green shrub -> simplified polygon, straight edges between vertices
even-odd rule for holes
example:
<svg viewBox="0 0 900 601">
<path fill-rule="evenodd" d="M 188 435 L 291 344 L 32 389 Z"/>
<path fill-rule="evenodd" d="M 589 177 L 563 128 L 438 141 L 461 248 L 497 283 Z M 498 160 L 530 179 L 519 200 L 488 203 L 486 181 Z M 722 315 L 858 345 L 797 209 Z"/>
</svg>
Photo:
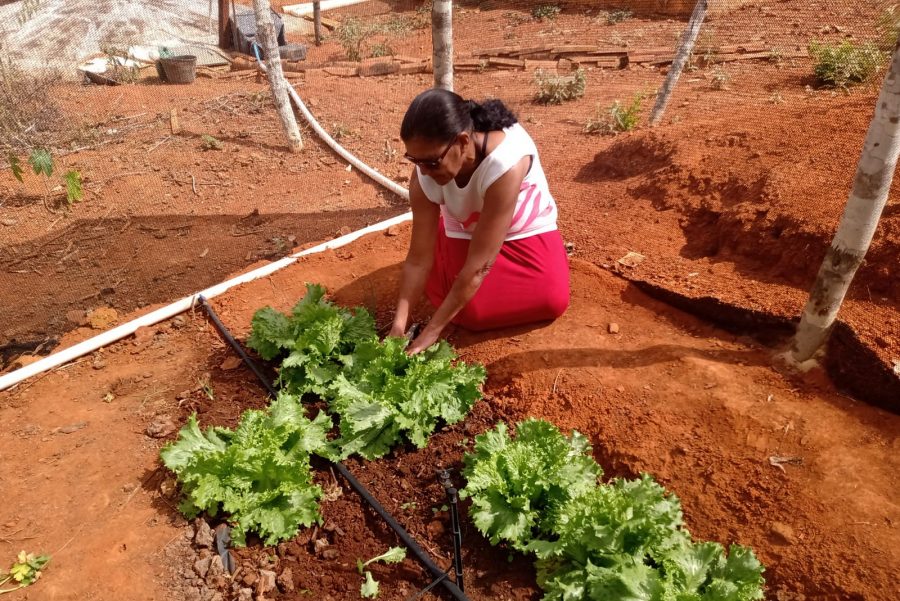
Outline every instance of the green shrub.
<svg viewBox="0 0 900 601">
<path fill-rule="evenodd" d="M 633 15 L 632 11 L 628 9 L 618 9 L 606 13 L 605 17 L 607 25 L 614 25 L 618 23 L 623 22 L 631 18 Z"/>
<path fill-rule="evenodd" d="M 817 42 L 812 42 L 809 47 L 809 53 L 814 61 L 814 72 L 818 82 L 822 85 L 830 87 L 843 87 L 866 82 L 874 76 L 884 61 L 885 57 L 881 50 L 873 43 L 864 43 L 858 44 L 846 40 L 837 45 L 833 45 Z"/>
<path fill-rule="evenodd" d="M 361 61 L 363 52 L 363 46 L 367 38 L 371 37 L 379 28 L 379 26 L 365 23 L 359 19 L 351 17 L 344 20 L 336 30 L 336 34 L 347 55 L 347 59 L 351 61 Z"/>
<path fill-rule="evenodd" d="M 558 5 L 548 4 L 543 4 L 535 7 L 532 11 L 532 17 L 540 21 L 555 19 L 560 13 L 561 9 Z"/>
<path fill-rule="evenodd" d="M 571 75 L 550 74 L 538 69 L 535 74 L 535 81 L 538 87 L 535 97 L 535 101 L 540 104 L 552 104 L 556 105 L 582 97 L 586 87 L 586 77 L 583 69 L 579 69 Z"/>
<path fill-rule="evenodd" d="M 639 120 L 640 109 L 645 95 L 639 92 L 633 98 L 629 105 L 624 106 L 617 100 L 610 107 L 603 109 L 598 106 L 595 116 L 586 123 L 584 132 L 594 134 L 615 134 L 621 132 L 630 131 L 635 128 Z"/>
</svg>

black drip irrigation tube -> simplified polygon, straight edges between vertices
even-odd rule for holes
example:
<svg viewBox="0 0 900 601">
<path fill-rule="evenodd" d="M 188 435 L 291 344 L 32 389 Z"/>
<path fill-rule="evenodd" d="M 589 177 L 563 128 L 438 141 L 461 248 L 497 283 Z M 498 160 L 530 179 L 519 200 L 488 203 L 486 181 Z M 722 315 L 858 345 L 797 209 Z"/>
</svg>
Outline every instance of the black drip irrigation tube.
<svg viewBox="0 0 900 601">
<path fill-rule="evenodd" d="M 462 589 L 461 559 L 457 547 L 456 539 L 454 536 L 454 565 L 460 585 L 447 578 L 447 571 L 442 570 L 416 542 L 404 528 L 352 474 L 342 462 L 329 462 L 351 486 L 391 528 L 410 551 L 435 579 L 428 588 L 440 583 L 457 601 L 470 601 Z M 205 297 L 198 295 L 197 300 L 220 334 L 238 354 L 242 360 L 251 370 L 273 397 L 277 395 L 277 391 L 272 383 L 258 368 L 220 319 Z"/>
</svg>

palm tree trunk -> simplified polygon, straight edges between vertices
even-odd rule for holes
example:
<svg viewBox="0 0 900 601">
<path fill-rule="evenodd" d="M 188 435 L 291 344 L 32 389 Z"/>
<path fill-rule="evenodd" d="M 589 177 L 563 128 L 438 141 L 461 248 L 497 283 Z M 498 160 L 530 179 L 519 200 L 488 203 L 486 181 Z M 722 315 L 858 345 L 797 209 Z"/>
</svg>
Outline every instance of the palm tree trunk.
<svg viewBox="0 0 900 601">
<path fill-rule="evenodd" d="M 452 91 L 454 87 L 453 52 L 452 0 L 434 0 L 432 10 L 433 63 L 434 79 L 434 86 Z"/>
<path fill-rule="evenodd" d="M 276 34 L 271 14 L 271 8 L 269 0 L 253 0 L 256 23 L 256 41 L 263 50 L 265 54 L 266 73 L 271 88 L 276 109 L 291 152 L 300 152 L 303 148 L 302 139 L 290 101 L 288 91 L 289 85 L 284 76 L 281 63 Z"/>
<path fill-rule="evenodd" d="M 833 241 L 821 266 L 801 318 L 791 349 L 792 359 L 802 362 L 810 359 L 825 343 L 853 278 L 871 243 L 888 197 L 900 149 L 900 44 L 895 49 L 888 73 L 884 81 L 869 128 L 857 170 L 852 191 Z"/>
<path fill-rule="evenodd" d="M 708 0 L 698 0 L 691 16 L 675 58 L 670 68 L 665 82 L 659 93 L 649 121 L 651 126 L 657 125 L 664 113 L 670 97 L 676 86 L 681 73 L 690 56 L 701 27 L 706 15 Z"/>
</svg>

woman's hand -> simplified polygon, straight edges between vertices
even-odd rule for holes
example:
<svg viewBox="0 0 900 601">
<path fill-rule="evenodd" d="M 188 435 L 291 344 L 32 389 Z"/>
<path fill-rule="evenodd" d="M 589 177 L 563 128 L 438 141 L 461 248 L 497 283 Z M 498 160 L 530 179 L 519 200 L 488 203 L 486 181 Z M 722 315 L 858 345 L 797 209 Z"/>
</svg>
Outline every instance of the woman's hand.
<svg viewBox="0 0 900 601">
<path fill-rule="evenodd" d="M 421 333 L 406 349 L 409 355 L 414 355 L 426 349 L 432 345 L 437 341 L 440 334 L 440 330 L 434 330 L 426 327 Z"/>
<path fill-rule="evenodd" d="M 405 337 L 405 324 L 399 322 L 395 320 L 387 337 Z"/>
</svg>

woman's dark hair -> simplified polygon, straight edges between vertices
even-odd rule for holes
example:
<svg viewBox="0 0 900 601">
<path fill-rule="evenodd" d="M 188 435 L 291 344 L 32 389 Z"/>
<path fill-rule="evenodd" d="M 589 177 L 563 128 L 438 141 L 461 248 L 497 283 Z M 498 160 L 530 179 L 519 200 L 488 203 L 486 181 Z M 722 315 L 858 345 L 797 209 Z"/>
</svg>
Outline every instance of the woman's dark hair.
<svg viewBox="0 0 900 601">
<path fill-rule="evenodd" d="M 499 130 L 509 127 L 518 121 L 514 114 L 502 101 L 495 99 L 480 103 L 470 100 L 465 100 L 456 93 L 435 87 L 419 94 L 411 103 L 403 119 L 400 133 L 402 139 L 421 138 L 443 142 L 450 140 L 462 132 L 471 130 L 482 132 Z"/>
</svg>

